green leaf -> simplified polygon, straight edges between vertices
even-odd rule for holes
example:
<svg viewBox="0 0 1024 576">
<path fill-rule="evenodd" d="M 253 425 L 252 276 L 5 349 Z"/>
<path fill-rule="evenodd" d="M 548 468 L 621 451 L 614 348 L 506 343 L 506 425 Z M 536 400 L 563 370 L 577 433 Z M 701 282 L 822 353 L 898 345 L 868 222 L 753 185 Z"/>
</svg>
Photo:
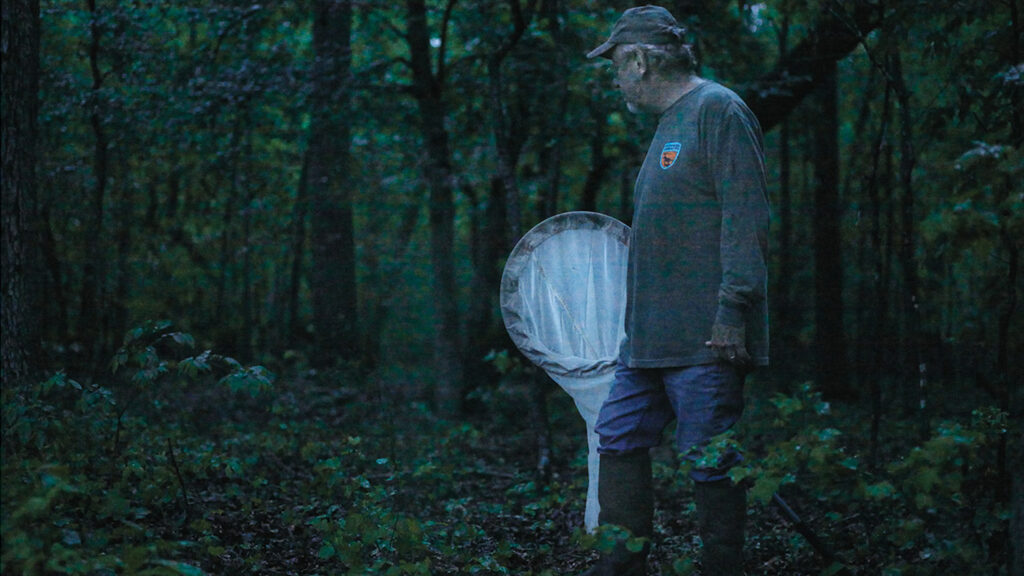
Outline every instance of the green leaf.
<svg viewBox="0 0 1024 576">
<path fill-rule="evenodd" d="M 186 576 L 203 576 L 204 572 L 200 568 L 181 562 L 160 559 L 151 561 L 152 564 L 154 564 L 171 569 L 174 573 Z"/>
<path fill-rule="evenodd" d="M 889 481 L 884 481 L 867 486 L 865 490 L 866 495 L 871 499 L 878 500 L 890 498 L 896 493 L 895 487 Z"/>
<path fill-rule="evenodd" d="M 779 411 L 781 418 L 788 418 L 800 411 L 803 410 L 803 404 L 800 399 L 787 397 L 781 394 L 776 394 L 771 400 L 772 404 L 776 406 Z"/>
<path fill-rule="evenodd" d="M 696 567 L 693 559 L 686 557 L 675 559 L 672 565 L 673 572 L 679 576 L 690 576 L 696 573 Z"/>
<path fill-rule="evenodd" d="M 179 332 L 175 332 L 168 335 L 170 337 L 177 343 L 184 346 L 191 348 L 195 346 L 195 342 L 193 336 L 187 333 Z"/>
<path fill-rule="evenodd" d="M 647 538 L 629 538 L 626 542 L 626 546 L 627 550 L 634 553 L 638 553 L 642 551 L 647 541 Z"/>
<path fill-rule="evenodd" d="M 848 568 L 840 562 L 834 562 L 821 572 L 819 576 L 833 576 L 842 572 Z"/>
<path fill-rule="evenodd" d="M 336 555 L 336 550 L 333 545 L 329 543 L 325 543 L 318 552 L 318 558 L 325 560 L 332 558 Z"/>
</svg>

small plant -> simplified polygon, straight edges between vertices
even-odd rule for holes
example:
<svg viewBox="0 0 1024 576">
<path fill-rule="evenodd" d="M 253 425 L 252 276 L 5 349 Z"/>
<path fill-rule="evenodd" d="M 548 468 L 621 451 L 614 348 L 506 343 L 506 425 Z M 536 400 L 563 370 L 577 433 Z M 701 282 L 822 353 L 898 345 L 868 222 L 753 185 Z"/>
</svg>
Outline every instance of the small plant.
<svg viewBox="0 0 1024 576">
<path fill-rule="evenodd" d="M 746 461 L 729 472 L 734 481 L 748 483 L 753 503 L 768 505 L 776 492 L 791 484 L 814 503 L 828 511 L 823 517 L 832 520 L 859 515 L 872 519 L 866 538 L 849 551 L 862 558 L 875 558 L 883 564 L 876 567 L 883 574 L 930 574 L 941 569 L 966 574 L 990 574 L 998 572 L 999 559 L 988 550 L 996 534 L 1007 531 L 1008 511 L 985 486 L 998 437 L 1007 431 L 1007 414 L 989 406 L 974 411 L 970 422 L 943 421 L 936 427 L 933 436 L 874 471 L 861 465 L 857 439 L 844 430 L 857 430 L 856 424 L 843 421 L 810 385 L 805 385 L 797 396 L 774 395 L 769 410 L 741 433 L 730 432 L 715 438 L 705 451 L 703 464 L 714 462 L 729 449 L 745 452 Z M 737 436 L 767 438 L 765 444 L 752 453 L 736 442 Z"/>
<path fill-rule="evenodd" d="M 173 328 L 169 322 L 152 322 L 130 331 L 111 363 L 113 371 L 131 370 L 128 386 L 83 385 L 60 371 L 41 383 L 19 390 L 4 388 L 2 420 L 3 440 L 2 519 L 3 551 L 0 560 L 0 573 L 192 575 L 203 573 L 197 566 L 174 558 L 192 545 L 189 541 L 160 538 L 144 525 L 146 517 L 168 515 L 171 510 L 183 508 L 188 519 L 187 493 L 175 453 L 173 431 L 149 426 L 141 417 L 132 417 L 128 410 L 143 397 L 158 405 L 174 392 L 166 383 L 176 378 L 190 381 L 220 369 L 227 373 L 218 380 L 230 390 L 255 396 L 271 388 L 273 376 L 261 367 L 245 367 L 233 359 L 207 351 L 178 361 L 160 355 L 174 347 L 194 347 L 194 338 Z M 131 442 L 124 441 L 131 429 Z"/>
</svg>

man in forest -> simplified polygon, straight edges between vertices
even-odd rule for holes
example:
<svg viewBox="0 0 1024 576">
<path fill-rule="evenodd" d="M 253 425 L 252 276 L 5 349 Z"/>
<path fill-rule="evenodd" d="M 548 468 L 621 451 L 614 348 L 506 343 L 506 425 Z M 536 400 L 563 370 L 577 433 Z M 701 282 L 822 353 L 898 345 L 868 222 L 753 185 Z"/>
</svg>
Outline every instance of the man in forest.
<svg viewBox="0 0 1024 576">
<path fill-rule="evenodd" d="M 768 364 L 768 332 L 765 264 L 769 216 L 761 129 L 753 113 L 733 91 L 695 75 L 696 62 L 673 16 L 662 7 L 646 6 L 628 9 L 614 26 L 609 39 L 587 55 L 611 59 L 616 84 L 631 112 L 658 114 L 659 124 L 635 184 L 627 279 L 626 336 L 621 348 L 615 379 L 595 428 L 600 437 L 599 524 L 626 528 L 634 538 L 650 539 L 653 533 L 653 497 L 649 449 L 659 444 L 664 427 L 676 418 L 676 448 L 694 463 L 695 497 L 701 538 L 703 573 L 710 576 L 742 575 L 746 508 L 745 489 L 729 480 L 727 470 L 741 459 L 737 452 L 728 453 L 713 463 L 699 462 L 700 450 L 714 436 L 731 429 L 743 411 L 743 380 L 752 367 Z M 585 574 L 592 576 L 645 574 L 648 545 L 638 546 L 622 541 Z"/>
</svg>

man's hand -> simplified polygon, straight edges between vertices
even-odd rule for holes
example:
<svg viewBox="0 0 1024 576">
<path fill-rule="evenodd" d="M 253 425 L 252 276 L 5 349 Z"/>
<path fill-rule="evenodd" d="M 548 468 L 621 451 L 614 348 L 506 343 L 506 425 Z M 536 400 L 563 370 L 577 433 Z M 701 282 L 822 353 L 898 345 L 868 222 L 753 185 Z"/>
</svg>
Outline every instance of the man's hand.
<svg viewBox="0 0 1024 576">
<path fill-rule="evenodd" d="M 722 325 L 715 323 L 712 328 L 711 339 L 704 344 L 715 351 L 720 360 L 739 366 L 748 365 L 752 360 L 745 346 L 745 328 Z"/>
</svg>

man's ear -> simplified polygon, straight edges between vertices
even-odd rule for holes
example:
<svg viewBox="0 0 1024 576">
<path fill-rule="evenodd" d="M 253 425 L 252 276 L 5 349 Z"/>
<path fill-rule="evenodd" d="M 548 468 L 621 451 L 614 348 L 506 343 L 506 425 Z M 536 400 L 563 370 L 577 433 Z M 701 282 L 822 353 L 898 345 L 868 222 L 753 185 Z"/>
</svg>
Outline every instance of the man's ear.
<svg viewBox="0 0 1024 576">
<path fill-rule="evenodd" d="M 647 53 L 637 47 L 633 52 L 632 55 L 633 62 L 630 64 L 636 67 L 636 71 L 642 76 L 649 70 L 649 58 Z"/>
</svg>

